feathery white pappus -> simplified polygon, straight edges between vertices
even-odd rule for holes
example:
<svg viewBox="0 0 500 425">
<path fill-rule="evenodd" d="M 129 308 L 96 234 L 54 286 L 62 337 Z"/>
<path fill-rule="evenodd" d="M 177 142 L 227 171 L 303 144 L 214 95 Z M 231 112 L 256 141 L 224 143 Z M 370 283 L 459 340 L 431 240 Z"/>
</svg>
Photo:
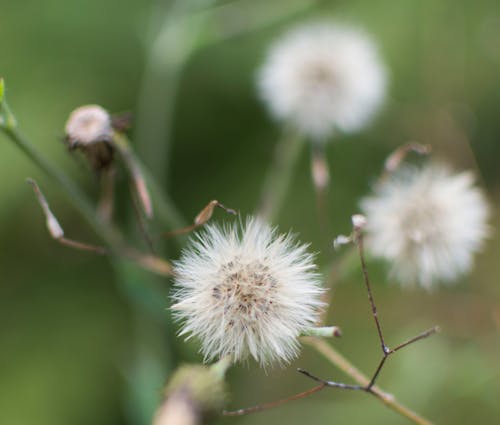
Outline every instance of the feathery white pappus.
<svg viewBox="0 0 500 425">
<path fill-rule="evenodd" d="M 234 362 L 252 357 L 265 367 L 273 362 L 286 363 L 298 356 L 298 337 L 302 331 L 314 326 L 323 305 L 320 299 L 323 292 L 312 255 L 307 252 L 307 245 L 299 244 L 292 235 L 278 235 L 275 229 L 255 218 L 250 218 L 244 223 L 221 226 L 209 224 L 199 233 L 175 264 L 175 288 L 173 309 L 177 318 L 184 323 L 179 335 L 197 336 L 201 342 L 201 349 L 206 361 L 230 355 Z"/>
<path fill-rule="evenodd" d="M 419 168 L 405 166 L 376 187 L 373 195 L 362 200 L 361 207 L 367 219 L 367 247 L 373 255 L 387 260 L 390 264 L 392 275 L 404 285 L 418 284 L 430 290 L 437 281 L 451 282 L 472 268 L 474 254 L 480 250 L 482 243 L 489 233 L 487 222 L 489 211 L 488 205 L 482 191 L 474 185 L 474 176 L 470 171 L 453 174 L 445 166 L 432 164 Z"/>
<path fill-rule="evenodd" d="M 357 131 L 366 125 L 381 105 L 385 97 L 387 76 L 385 68 L 380 59 L 374 42 L 362 31 L 347 25 L 323 22 L 303 25 L 292 30 L 272 45 L 265 61 L 258 73 L 258 87 L 260 96 L 267 105 L 273 116 L 280 120 L 288 121 L 303 133 L 317 140 L 325 140 L 335 129 L 347 133 Z"/>
<path fill-rule="evenodd" d="M 110 114 L 105 109 L 98 105 L 85 105 L 74 110 L 70 115 L 66 123 L 65 129 L 71 148 L 77 144 L 86 145 L 98 142 L 106 141 L 110 139 L 113 131 Z"/>
</svg>

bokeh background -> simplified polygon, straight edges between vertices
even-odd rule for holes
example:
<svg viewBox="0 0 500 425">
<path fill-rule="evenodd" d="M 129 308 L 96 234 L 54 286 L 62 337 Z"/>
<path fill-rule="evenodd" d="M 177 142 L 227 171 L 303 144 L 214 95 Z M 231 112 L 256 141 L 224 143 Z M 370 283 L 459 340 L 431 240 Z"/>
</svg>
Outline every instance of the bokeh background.
<svg viewBox="0 0 500 425">
<path fill-rule="evenodd" d="M 379 172 L 386 156 L 400 144 L 413 140 L 432 145 L 435 153 L 458 169 L 471 168 L 477 172 L 493 206 L 492 225 L 499 229 L 496 208 L 500 202 L 500 4 L 495 0 L 394 0 L 366 1 L 248 0 L 216 2 L 206 1 L 56 0 L 0 1 L 0 75 L 6 79 L 9 101 L 25 134 L 44 153 L 76 179 L 91 197 L 97 194 L 97 180 L 79 159 L 69 155 L 62 143 L 64 122 L 73 107 L 95 102 L 114 112 L 133 111 L 136 123 L 131 135 L 137 150 L 186 218 L 190 219 L 211 199 L 217 199 L 247 215 L 255 208 L 281 129 L 269 119 L 255 92 L 255 73 L 271 40 L 296 23 L 317 18 L 347 21 L 363 27 L 375 37 L 390 73 L 389 99 L 373 125 L 356 135 L 339 137 L 327 147 L 333 182 L 328 201 L 333 234 L 320 232 L 309 170 L 308 154 L 301 157 L 286 204 L 277 222 L 282 230 L 293 229 L 318 252 L 321 265 L 336 257 L 329 243 L 336 234 L 349 232 L 349 218 Z M 167 310 L 169 282 L 122 264 L 60 247 L 47 236 L 42 215 L 24 178 L 37 177 L 69 236 L 88 241 L 98 240 L 60 192 L 4 135 L 0 137 L 0 423 L 12 425 L 147 424 L 164 381 L 180 361 L 200 361 L 196 343 L 178 340 Z M 421 290 L 404 291 L 386 281 L 383 265 L 370 263 L 380 313 L 389 343 L 394 343 L 437 323 L 443 332 L 393 357 L 380 378 L 380 385 L 410 407 L 439 424 L 498 423 L 500 416 L 500 286 L 499 238 L 497 229 L 477 260 L 475 271 L 455 286 L 428 293 Z M 237 418 L 216 419 L 213 423 L 230 424 L 376 423 L 401 424 L 407 421 L 365 394 L 326 391 L 268 412 Z M 252 363 L 234 368 L 229 374 L 230 406 L 237 408 L 274 400 L 312 386 L 293 370 L 300 366 L 322 376 L 338 380 L 348 379 L 307 346 L 300 358 L 288 368 L 263 371 Z M 378 344 L 360 274 L 355 271 L 336 286 L 330 322 L 343 326 L 344 338 L 334 341 L 337 348 L 368 374 L 379 360 Z M 134 236 L 126 179 L 119 176 L 117 221 Z M 178 247 L 167 245 L 169 259 L 178 257 Z M 215 220 L 229 219 L 218 211 Z"/>
</svg>

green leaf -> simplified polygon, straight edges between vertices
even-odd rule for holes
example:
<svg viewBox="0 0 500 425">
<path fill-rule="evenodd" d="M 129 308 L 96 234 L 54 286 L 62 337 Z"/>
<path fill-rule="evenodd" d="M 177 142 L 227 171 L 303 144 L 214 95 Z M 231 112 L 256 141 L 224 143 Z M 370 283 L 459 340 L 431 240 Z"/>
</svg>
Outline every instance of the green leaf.
<svg viewBox="0 0 500 425">
<path fill-rule="evenodd" d="M 4 79 L 0 77 L 0 104 L 3 103 L 4 97 L 5 88 Z"/>
</svg>

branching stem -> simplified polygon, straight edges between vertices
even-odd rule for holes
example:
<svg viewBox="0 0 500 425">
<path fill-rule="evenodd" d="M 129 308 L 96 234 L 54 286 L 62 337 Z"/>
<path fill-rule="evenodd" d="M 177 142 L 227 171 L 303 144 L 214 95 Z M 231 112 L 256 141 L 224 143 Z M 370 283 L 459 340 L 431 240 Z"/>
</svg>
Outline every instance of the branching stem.
<svg viewBox="0 0 500 425">
<path fill-rule="evenodd" d="M 359 385 L 359 390 L 369 393 L 377 398 L 390 409 L 405 417 L 418 425 L 432 425 L 432 422 L 421 416 L 412 410 L 397 401 L 393 395 L 385 392 L 374 384 L 370 386 L 371 380 L 358 369 L 348 360 L 337 351 L 329 344 L 325 341 L 319 338 L 304 338 L 305 341 L 314 348 L 334 365 L 351 378 Z M 313 378 L 311 374 L 311 378 L 318 382 L 324 382 L 319 378 Z"/>
<path fill-rule="evenodd" d="M 240 416 L 252 413 L 255 413 L 274 408 L 282 405 L 292 401 L 307 397 L 315 393 L 320 391 L 326 387 L 326 384 L 322 383 L 321 384 L 303 392 L 294 395 L 287 398 L 278 400 L 273 402 L 263 404 L 231 411 L 223 411 L 223 416 Z"/>
<path fill-rule="evenodd" d="M 378 316 L 377 308 L 375 303 L 367 270 L 366 261 L 365 262 L 363 243 L 363 237 L 362 233 L 359 229 L 355 229 L 356 234 L 355 243 L 357 244 L 359 257 L 360 259 L 363 276 L 371 308 L 372 314 L 377 330 L 378 335 L 380 342 L 382 351 L 385 357 L 391 350 L 386 346 L 380 322 Z"/>
</svg>

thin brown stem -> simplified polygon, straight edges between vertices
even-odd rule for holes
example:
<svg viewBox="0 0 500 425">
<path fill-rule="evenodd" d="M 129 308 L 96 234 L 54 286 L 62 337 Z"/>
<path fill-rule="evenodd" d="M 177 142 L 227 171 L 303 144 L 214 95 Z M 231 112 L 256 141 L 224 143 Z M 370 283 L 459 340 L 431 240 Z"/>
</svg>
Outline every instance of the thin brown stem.
<svg viewBox="0 0 500 425">
<path fill-rule="evenodd" d="M 328 360 L 343 372 L 350 377 L 362 387 L 363 391 L 370 393 L 377 398 L 389 408 L 394 411 L 410 420 L 417 425 L 432 425 L 432 423 L 415 412 L 398 402 L 393 395 L 385 392 L 375 385 L 369 387 L 370 379 L 365 375 L 355 366 L 325 341 L 319 338 L 308 337 L 303 340 L 314 348 Z"/>
<path fill-rule="evenodd" d="M 355 239 L 358 249 L 361 265 L 364 280 L 367 291 L 372 313 L 373 317 L 377 330 L 382 350 L 382 351 L 386 356 L 390 350 L 386 345 L 384 339 L 380 322 L 378 318 L 378 314 L 376 306 L 371 288 L 370 280 L 368 274 L 366 263 L 364 255 L 363 238 L 362 234 L 361 229 L 355 229 L 356 233 L 356 239 Z"/>
<path fill-rule="evenodd" d="M 321 383 L 326 386 L 348 390 L 366 390 L 365 386 L 359 385 L 355 385 L 347 384 L 339 382 L 324 380 L 323 379 L 311 374 L 311 373 L 303 369 L 299 368 L 298 367 L 297 371 L 302 374 L 315 381 Z"/>
<path fill-rule="evenodd" d="M 401 349 L 406 347 L 411 344 L 417 341 L 421 340 L 441 331 L 439 326 L 435 326 L 410 339 L 402 343 L 391 349 L 389 354 L 391 354 Z"/>
<path fill-rule="evenodd" d="M 112 219 L 113 215 L 114 203 L 114 196 L 115 178 L 116 172 L 115 167 L 111 166 L 108 168 L 103 170 L 100 176 L 99 175 L 100 180 L 101 190 L 97 211 L 98 216 L 103 223 L 110 223 Z"/>
<path fill-rule="evenodd" d="M 367 389 L 369 389 L 373 386 L 381 371 L 385 363 L 389 356 L 393 354 L 399 350 L 406 347 L 415 342 L 428 337 L 433 334 L 439 331 L 439 327 L 435 326 L 408 340 L 398 345 L 394 348 L 389 350 L 385 353 L 384 353 L 382 358 L 378 366 L 375 371 L 369 384 L 367 385 Z"/>
<path fill-rule="evenodd" d="M 193 222 L 193 224 L 176 230 L 163 233 L 162 236 L 167 238 L 183 234 L 188 233 L 205 224 L 210 220 L 213 215 L 215 208 L 219 208 L 223 209 L 227 213 L 233 215 L 238 215 L 237 211 L 227 207 L 218 201 L 216 200 L 212 200 L 198 213 Z"/>
<path fill-rule="evenodd" d="M 63 245 L 79 250 L 90 251 L 102 255 L 108 252 L 106 248 L 85 243 L 66 238 L 64 235 L 64 231 L 56 217 L 51 210 L 48 202 L 38 185 L 33 179 L 27 179 L 27 181 L 32 187 L 37 200 L 45 216 L 47 229 L 52 238 Z"/>
<path fill-rule="evenodd" d="M 323 383 L 306 391 L 293 395 L 289 397 L 272 402 L 246 408 L 230 411 L 223 411 L 223 416 L 240 416 L 252 413 L 256 413 L 264 410 L 268 410 L 280 406 L 289 402 L 304 398 L 309 396 L 324 389 L 327 385 Z"/>
<path fill-rule="evenodd" d="M 65 238 L 66 237 L 58 237 L 60 238 L 55 238 L 55 240 L 65 246 L 80 250 L 92 252 L 99 255 L 104 255 L 108 254 L 108 250 L 104 247 L 92 245 L 77 241 Z"/>
<path fill-rule="evenodd" d="M 393 349 L 391 349 L 386 345 L 378 315 L 377 308 L 374 299 L 364 254 L 364 250 L 362 229 L 364 224 L 364 217 L 360 216 L 353 216 L 354 231 L 353 235 L 353 239 L 357 246 L 361 265 L 362 272 L 369 300 L 373 318 L 376 326 L 379 339 L 383 354 L 382 358 L 370 380 L 366 385 L 364 389 L 366 391 L 370 391 L 374 385 L 379 375 L 389 356 L 393 354 L 397 351 L 411 344 L 427 337 L 437 332 L 439 328 L 435 327 L 425 331 L 418 335 L 400 344 Z"/>
<path fill-rule="evenodd" d="M 139 205 L 139 201 L 137 195 L 131 186 L 131 197 L 134 213 L 137 220 L 138 225 L 140 233 L 142 236 L 151 253 L 155 254 L 155 251 L 152 238 L 148 230 L 148 227 L 146 221 L 143 216 Z"/>
<path fill-rule="evenodd" d="M 384 354 L 375 371 L 369 383 L 365 388 L 366 390 L 370 390 L 374 385 L 390 353 L 388 354 Z"/>
<path fill-rule="evenodd" d="M 152 203 L 146 183 L 145 178 L 142 172 L 141 167 L 134 154 L 126 138 L 122 135 L 115 132 L 113 139 L 113 145 L 117 150 L 121 157 L 127 169 L 137 195 L 137 198 L 147 218 L 152 218 L 153 214 L 153 210 Z"/>
<path fill-rule="evenodd" d="M 52 238 L 63 245 L 69 247 L 81 250 L 90 251 L 102 255 L 112 253 L 104 247 L 96 246 L 66 238 L 64 232 L 57 219 L 50 209 L 48 202 L 36 182 L 32 179 L 28 179 L 28 183 L 32 186 L 36 197 L 45 215 L 47 228 Z M 114 252 L 127 258 L 144 268 L 155 273 L 165 276 L 169 276 L 173 275 L 173 270 L 171 265 L 168 261 L 156 256 L 142 253 L 126 246 L 120 244 L 120 248 Z"/>
</svg>

